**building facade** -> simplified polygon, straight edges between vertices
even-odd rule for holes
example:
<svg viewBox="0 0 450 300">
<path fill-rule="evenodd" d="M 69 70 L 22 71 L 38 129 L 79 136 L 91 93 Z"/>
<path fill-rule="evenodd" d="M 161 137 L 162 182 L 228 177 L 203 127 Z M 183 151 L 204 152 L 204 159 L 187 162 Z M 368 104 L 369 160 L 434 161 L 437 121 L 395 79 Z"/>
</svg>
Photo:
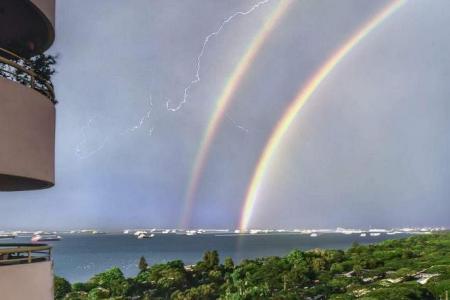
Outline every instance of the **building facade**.
<svg viewBox="0 0 450 300">
<path fill-rule="evenodd" d="M 34 190 L 53 186 L 55 181 L 54 168 L 55 112 L 55 101 L 53 87 L 50 81 L 39 74 L 29 59 L 44 52 L 52 45 L 54 37 L 55 0 L 1 0 L 0 5 L 0 151 L 0 191 Z"/>
<path fill-rule="evenodd" d="M 55 137 L 55 99 L 53 86 L 42 65 L 42 53 L 52 45 L 55 35 L 54 25 L 55 17 L 55 0 L 0 0 L 0 192 L 32 190 L 47 188 L 55 184 L 54 159 Z M 9 244 L 0 241 L 0 299 L 5 300 L 48 300 L 53 299 L 53 266 L 51 258 L 51 247 L 38 244 Z"/>
</svg>

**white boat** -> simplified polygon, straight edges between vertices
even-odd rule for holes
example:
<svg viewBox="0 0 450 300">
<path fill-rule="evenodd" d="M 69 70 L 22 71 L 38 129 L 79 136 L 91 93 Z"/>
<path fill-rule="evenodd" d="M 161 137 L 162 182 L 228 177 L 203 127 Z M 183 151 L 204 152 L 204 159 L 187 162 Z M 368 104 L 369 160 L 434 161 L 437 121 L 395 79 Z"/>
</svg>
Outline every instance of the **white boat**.
<svg viewBox="0 0 450 300">
<path fill-rule="evenodd" d="M 153 234 L 142 233 L 138 235 L 137 238 L 140 239 L 145 239 L 154 237 L 154 234 Z"/>
<path fill-rule="evenodd" d="M 366 237 L 366 233 L 361 233 L 360 236 L 362 237 Z"/>
<path fill-rule="evenodd" d="M 33 235 L 31 239 L 32 242 L 51 241 L 57 241 L 61 240 L 61 236 L 52 234 L 36 234 L 38 235 Z"/>
<path fill-rule="evenodd" d="M 148 232 L 139 230 L 135 232 L 134 235 L 137 236 L 144 234 L 148 234 L 146 233 Z"/>
<path fill-rule="evenodd" d="M 7 233 L 3 234 L 4 233 L 0 234 L 0 239 L 12 239 L 16 237 L 14 234 L 5 234 Z"/>
<path fill-rule="evenodd" d="M 106 232 L 98 231 L 95 230 L 91 233 L 94 235 L 106 234 Z"/>
<path fill-rule="evenodd" d="M 316 233 L 312 233 L 311 232 L 310 237 L 316 237 L 319 235 Z"/>
<path fill-rule="evenodd" d="M 400 234 L 403 232 L 397 231 L 390 231 L 392 232 L 387 232 L 387 235 L 393 235 Z"/>
<path fill-rule="evenodd" d="M 194 230 L 190 230 L 192 231 L 186 231 L 186 235 L 189 236 L 191 236 L 196 235 L 196 231 Z"/>
<path fill-rule="evenodd" d="M 371 231 L 370 236 L 380 236 L 381 233 L 379 232 L 372 232 Z"/>
<path fill-rule="evenodd" d="M 16 231 L 11 234 L 15 235 L 17 237 L 27 237 L 31 238 L 33 236 L 33 232 L 25 231 Z"/>
</svg>

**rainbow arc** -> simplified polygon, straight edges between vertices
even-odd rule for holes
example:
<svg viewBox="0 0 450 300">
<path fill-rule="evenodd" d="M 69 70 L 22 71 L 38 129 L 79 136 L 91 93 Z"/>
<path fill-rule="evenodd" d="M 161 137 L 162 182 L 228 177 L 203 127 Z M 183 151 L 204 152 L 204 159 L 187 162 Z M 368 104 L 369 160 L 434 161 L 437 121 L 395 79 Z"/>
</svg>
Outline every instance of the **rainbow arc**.
<svg viewBox="0 0 450 300">
<path fill-rule="evenodd" d="M 201 177 L 203 173 L 213 141 L 218 132 L 219 126 L 225 117 L 225 114 L 232 101 L 234 95 L 238 88 L 254 61 L 266 41 L 275 28 L 282 16 L 287 12 L 288 8 L 293 1 L 291 0 L 282 0 L 277 3 L 276 7 L 264 23 L 240 59 L 229 78 L 226 82 L 216 102 L 216 106 L 205 130 L 193 165 L 187 190 L 185 196 L 182 220 L 180 226 L 185 229 L 189 224 L 196 195 Z"/>
<path fill-rule="evenodd" d="M 247 230 L 258 197 L 258 193 L 263 182 L 271 161 L 290 126 L 293 122 L 298 114 L 320 85 L 336 67 L 351 51 L 356 46 L 385 20 L 400 8 L 407 0 L 395 0 L 386 6 L 378 13 L 373 17 L 335 51 L 322 65 L 307 82 L 305 86 L 300 89 L 298 93 L 277 123 L 272 132 L 260 156 L 245 195 L 244 203 L 240 220 L 240 230 Z"/>
</svg>

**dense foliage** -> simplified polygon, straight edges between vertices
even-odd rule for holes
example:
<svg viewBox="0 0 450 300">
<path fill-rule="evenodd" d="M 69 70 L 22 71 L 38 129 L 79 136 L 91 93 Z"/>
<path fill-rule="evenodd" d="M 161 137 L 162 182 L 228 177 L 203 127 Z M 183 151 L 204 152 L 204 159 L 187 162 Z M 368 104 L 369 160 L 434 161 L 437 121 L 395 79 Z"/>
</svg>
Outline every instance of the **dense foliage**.
<svg viewBox="0 0 450 300">
<path fill-rule="evenodd" d="M 295 250 L 285 257 L 268 257 L 242 261 L 239 265 L 235 265 L 231 259 L 227 257 L 221 265 L 217 251 L 207 251 L 201 261 L 192 266 L 185 266 L 181 260 L 147 266 L 145 259 L 141 259 L 139 274 L 133 278 L 125 278 L 120 269 L 114 268 L 95 276 L 86 283 L 78 283 L 68 286 L 66 281 L 59 278 L 55 279 L 55 298 L 71 300 L 80 299 L 200 299 L 335 299 L 362 299 L 366 300 L 379 299 L 445 299 L 445 294 L 450 292 L 450 233 L 432 235 L 422 235 L 399 240 L 389 240 L 378 244 L 365 246 L 355 244 L 346 251 L 316 249 L 304 252 Z"/>
<path fill-rule="evenodd" d="M 56 71 L 55 70 L 55 66 L 57 62 L 57 56 L 44 54 L 38 54 L 26 60 L 11 55 L 8 59 L 12 62 L 19 66 L 19 67 L 12 66 L 12 65 L 0 62 L 0 77 L 4 77 L 28 86 L 32 86 L 33 88 L 47 96 L 50 91 L 49 90 L 48 86 L 52 86 L 51 80 Z M 36 74 L 34 80 L 32 78 L 29 74 L 23 71 L 23 68 Z"/>
</svg>

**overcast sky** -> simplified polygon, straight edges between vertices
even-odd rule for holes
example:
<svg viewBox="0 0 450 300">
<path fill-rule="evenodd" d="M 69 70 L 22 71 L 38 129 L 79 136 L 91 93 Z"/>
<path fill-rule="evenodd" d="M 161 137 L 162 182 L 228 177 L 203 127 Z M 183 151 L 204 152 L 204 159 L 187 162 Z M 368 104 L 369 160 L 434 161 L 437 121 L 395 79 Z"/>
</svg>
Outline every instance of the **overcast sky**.
<svg viewBox="0 0 450 300">
<path fill-rule="evenodd" d="M 192 165 L 203 133 L 220 92 L 241 56 L 266 19 L 276 7 L 276 0 L 271 0 L 251 13 L 228 22 L 220 33 L 209 40 L 201 60 L 200 81 L 191 87 L 186 103 L 176 113 L 166 110 L 166 101 L 176 104 L 183 100 L 184 89 L 195 78 L 196 61 L 206 37 L 218 29 L 224 19 L 239 11 L 246 11 L 258 1 L 156 0 L 89 0 L 57 0 L 56 23 L 56 40 L 49 52 L 59 56 L 54 82 L 58 99 L 56 143 L 56 186 L 48 190 L 0 194 L 0 228 L 38 228 L 51 229 L 92 228 L 111 229 L 145 227 L 175 227 L 179 224 Z M 450 83 L 449 1 L 409 1 L 360 43 L 326 79 L 299 115 L 290 129 L 270 167 L 249 227 L 299 228 L 306 227 L 337 227 L 449 226 L 450 201 Z M 295 1 L 272 33 L 241 83 L 213 145 L 196 199 L 191 227 L 237 228 L 245 191 L 259 155 L 273 127 L 298 90 L 329 55 L 388 2 L 367 0 L 317 1 Z"/>
</svg>

